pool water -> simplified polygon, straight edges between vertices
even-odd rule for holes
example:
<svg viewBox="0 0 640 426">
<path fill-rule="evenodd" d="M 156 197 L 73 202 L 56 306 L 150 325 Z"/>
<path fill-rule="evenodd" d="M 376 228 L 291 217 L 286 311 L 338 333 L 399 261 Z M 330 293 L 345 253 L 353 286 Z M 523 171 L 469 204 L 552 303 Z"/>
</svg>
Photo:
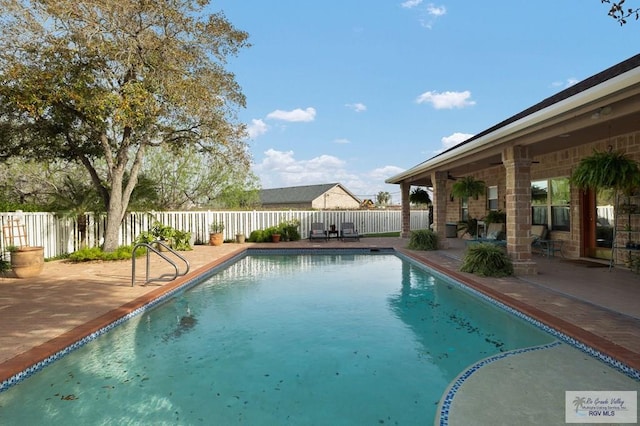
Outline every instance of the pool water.
<svg viewBox="0 0 640 426">
<path fill-rule="evenodd" d="M 501 309 L 466 292 L 447 279 L 435 276 L 419 265 L 392 255 L 337 254 L 286 256 L 248 256 L 156 308 L 149 310 L 75 351 L 0 395 L 0 424 L 187 424 L 312 425 L 433 424 L 438 402 L 450 382 L 469 365 L 496 353 L 553 342 L 555 338 Z"/>
</svg>

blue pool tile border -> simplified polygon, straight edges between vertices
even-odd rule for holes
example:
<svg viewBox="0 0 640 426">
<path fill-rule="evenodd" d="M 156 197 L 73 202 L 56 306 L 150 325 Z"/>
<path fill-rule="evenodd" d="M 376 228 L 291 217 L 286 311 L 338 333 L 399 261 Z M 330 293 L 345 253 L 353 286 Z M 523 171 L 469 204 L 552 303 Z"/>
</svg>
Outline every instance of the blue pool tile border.
<svg viewBox="0 0 640 426">
<path fill-rule="evenodd" d="M 503 303 L 496 300 L 485 294 L 458 281 L 451 277 L 397 251 L 397 256 L 410 262 L 418 267 L 425 269 L 439 278 L 492 304 L 504 310 L 550 334 L 559 340 L 601 361 L 634 380 L 640 381 L 640 371 L 630 367 L 623 363 L 551 327 Z M 545 349 L 555 346 L 561 342 L 557 342 L 546 345 L 508 352 L 483 360 L 466 371 L 456 380 L 442 402 L 442 409 L 439 413 L 440 419 L 439 426 L 447 426 L 449 409 L 455 395 L 464 381 L 480 368 L 505 356 L 536 350 Z"/>
<path fill-rule="evenodd" d="M 139 308 L 129 313 L 99 330 L 94 332 L 55 354 L 14 375 L 0 384 L 0 392 L 5 391 L 56 361 L 125 322 L 170 299 L 214 274 L 249 255 L 322 254 L 363 254 L 374 255 L 379 254 L 394 255 L 430 272 L 449 283 L 469 292 L 482 299 L 509 312 L 514 315 L 547 332 L 564 342 L 602 361 L 633 379 L 640 381 L 640 372 L 611 357 L 600 352 L 504 304 L 422 263 L 391 248 L 382 247 L 378 248 L 329 248 L 314 247 L 308 248 L 264 249 L 250 248 L 226 260 L 195 277 Z M 520 351 L 534 350 L 542 347 L 524 349 Z M 450 400 L 452 400 L 459 386 L 457 386 Z M 448 422 L 440 424 L 446 426 Z M 513 351 L 504 354 L 513 354 Z M 449 405 L 447 408 L 447 420 Z"/>
<path fill-rule="evenodd" d="M 471 293 L 484 300 L 508 312 L 545 331 L 560 340 L 602 361 L 621 372 L 632 379 L 640 381 L 640 372 L 613 358 L 596 350 L 585 344 L 543 323 L 503 303 L 496 300 L 485 294 L 458 281 L 447 275 L 425 265 L 401 253 L 397 253 L 398 256 L 411 262 L 419 267 L 427 269 L 435 275 L 451 284 Z"/>
<path fill-rule="evenodd" d="M 454 380 L 445 393 L 445 397 L 440 401 L 439 420 L 440 426 L 447 426 L 449 421 L 449 415 L 452 403 L 457 393 L 466 380 L 482 368 L 492 363 L 506 358 L 512 356 L 535 351 L 549 349 L 563 344 L 559 340 L 548 344 L 527 348 L 523 348 L 498 354 L 484 359 L 476 363 L 462 373 Z"/>
<path fill-rule="evenodd" d="M 125 315 L 102 328 L 94 332 L 65 348 L 5 380 L 0 385 L 0 393 L 25 380 L 54 362 L 76 350 L 136 316 L 141 314 L 152 308 L 169 300 L 175 296 L 194 286 L 203 280 L 234 263 L 246 256 L 246 253 L 241 253 L 226 260 L 215 266 L 198 276 L 186 281 L 181 285 L 171 290 L 157 298 Z"/>
</svg>

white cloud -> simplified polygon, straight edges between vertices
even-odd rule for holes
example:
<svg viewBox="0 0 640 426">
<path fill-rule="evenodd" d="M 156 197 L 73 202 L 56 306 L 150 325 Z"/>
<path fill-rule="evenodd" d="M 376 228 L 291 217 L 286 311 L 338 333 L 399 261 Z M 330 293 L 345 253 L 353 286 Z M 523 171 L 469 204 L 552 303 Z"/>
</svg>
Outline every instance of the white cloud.
<svg viewBox="0 0 640 426">
<path fill-rule="evenodd" d="M 471 134 L 456 132 L 449 136 L 443 137 L 441 140 L 443 148 L 446 149 L 450 148 L 474 136 L 475 135 Z"/>
<path fill-rule="evenodd" d="M 252 119 L 251 124 L 247 126 L 247 130 L 250 138 L 254 139 L 259 136 L 266 133 L 268 131 L 268 127 L 266 123 L 261 119 Z"/>
<path fill-rule="evenodd" d="M 423 0 L 408 0 L 400 4 L 404 8 L 409 8 L 407 9 L 413 8 L 421 4 Z"/>
<path fill-rule="evenodd" d="M 446 13 L 446 8 L 443 6 L 439 6 L 437 7 L 433 4 L 429 4 L 426 9 L 428 14 L 431 16 L 437 17 L 444 16 Z"/>
<path fill-rule="evenodd" d="M 436 20 L 445 15 L 447 11 L 445 6 L 437 6 L 431 3 L 421 7 L 423 0 L 407 0 L 401 3 L 401 6 L 406 9 L 414 9 L 418 15 L 418 20 L 421 26 L 428 29 L 431 29 Z"/>
<path fill-rule="evenodd" d="M 554 82 L 550 85 L 554 88 L 560 88 L 564 89 L 572 86 L 579 82 L 579 80 L 575 78 L 572 77 L 563 82 L 561 81 Z"/>
<path fill-rule="evenodd" d="M 466 140 L 474 136 L 473 134 L 457 132 L 450 135 L 451 136 L 446 136 L 441 139 L 442 148 L 438 150 L 434 151 L 434 154 L 438 154 L 448 149 L 453 147 Z"/>
<path fill-rule="evenodd" d="M 345 138 L 337 138 L 339 139 L 335 139 L 333 142 L 337 144 L 347 144 L 351 143 L 351 141 Z"/>
<path fill-rule="evenodd" d="M 290 111 L 276 110 L 268 114 L 266 118 L 270 119 L 286 121 L 291 122 L 309 122 L 314 121 L 316 115 L 316 111 L 314 107 L 309 107 L 303 110 L 299 108 Z"/>
<path fill-rule="evenodd" d="M 355 111 L 356 112 L 362 112 L 367 110 L 367 106 L 362 103 L 355 103 L 353 104 L 346 104 L 345 106 Z"/>
<path fill-rule="evenodd" d="M 475 105 L 475 101 L 470 100 L 471 95 L 471 91 L 455 92 L 448 91 L 441 93 L 428 91 L 418 96 L 416 100 L 417 103 L 431 103 L 435 109 L 445 109 L 462 108 Z"/>
<path fill-rule="evenodd" d="M 396 175 L 406 170 L 396 166 L 383 166 L 383 167 L 372 170 L 368 175 L 374 179 L 379 180 L 383 182 L 388 178 L 392 176 Z"/>
<path fill-rule="evenodd" d="M 397 192 L 400 188 L 395 185 L 384 184 L 384 180 L 405 170 L 394 166 L 387 166 L 369 171 L 359 172 L 352 171 L 346 162 L 337 157 L 325 154 L 309 159 L 296 159 L 293 151 L 278 151 L 274 149 L 270 149 L 264 152 L 264 157 L 259 163 L 254 165 L 253 170 L 260 179 L 263 188 L 270 188 L 318 184 L 338 182 L 344 185 L 347 189 L 360 198 L 374 198 L 379 191 Z"/>
</svg>

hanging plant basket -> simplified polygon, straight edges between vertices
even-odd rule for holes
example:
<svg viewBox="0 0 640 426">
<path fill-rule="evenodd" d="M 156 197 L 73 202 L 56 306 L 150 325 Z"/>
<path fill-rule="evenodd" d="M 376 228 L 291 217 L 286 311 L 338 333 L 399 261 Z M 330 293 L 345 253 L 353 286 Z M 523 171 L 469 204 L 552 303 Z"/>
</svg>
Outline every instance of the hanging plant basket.
<svg viewBox="0 0 640 426">
<path fill-rule="evenodd" d="M 486 186 L 484 181 L 478 180 L 471 176 L 466 176 L 461 178 L 454 183 L 452 187 L 452 196 L 459 198 L 464 198 L 477 197 L 484 194 Z"/>
<path fill-rule="evenodd" d="M 640 168 L 637 162 L 622 152 L 610 149 L 605 152 L 596 151 L 590 156 L 583 158 L 573 172 L 570 178 L 571 183 L 583 190 L 590 189 L 596 190 L 601 189 L 612 189 L 616 192 L 622 192 L 626 194 L 631 194 L 640 187 Z"/>
</svg>

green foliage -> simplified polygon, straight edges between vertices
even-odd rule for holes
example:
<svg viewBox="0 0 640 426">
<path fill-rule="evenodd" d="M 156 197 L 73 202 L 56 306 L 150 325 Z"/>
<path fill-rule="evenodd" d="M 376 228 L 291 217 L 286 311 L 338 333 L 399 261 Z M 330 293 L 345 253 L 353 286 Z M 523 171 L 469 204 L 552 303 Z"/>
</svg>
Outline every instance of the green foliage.
<svg viewBox="0 0 640 426">
<path fill-rule="evenodd" d="M 452 189 L 452 196 L 459 198 L 465 198 L 476 197 L 484 194 L 486 186 L 484 181 L 477 180 L 472 176 L 466 176 L 459 179 L 453 184 Z"/>
<path fill-rule="evenodd" d="M 621 152 L 612 151 L 602 152 L 595 150 L 591 156 L 583 158 L 574 170 L 570 178 L 571 183 L 581 189 L 593 189 L 595 190 L 608 188 L 629 193 L 640 186 L 640 169 L 637 162 Z"/>
<path fill-rule="evenodd" d="M 408 248 L 412 250 L 438 250 L 438 241 L 437 234 L 431 230 L 427 229 L 412 231 L 410 237 Z"/>
<path fill-rule="evenodd" d="M 86 247 L 78 250 L 74 252 L 69 255 L 69 260 L 76 262 L 81 262 L 97 260 L 102 260 L 104 253 L 101 248 L 97 247 Z"/>
<path fill-rule="evenodd" d="M 474 218 L 470 218 L 470 219 L 462 221 L 457 222 L 457 231 L 463 231 L 463 233 L 467 233 L 473 237 L 477 236 L 478 224 L 478 220 Z"/>
<path fill-rule="evenodd" d="M 182 251 L 186 251 L 191 250 L 190 242 L 191 232 L 181 231 L 167 225 L 165 225 L 158 221 L 155 221 L 149 231 L 143 231 L 135 238 L 134 242 L 135 244 L 144 243 L 150 243 L 158 240 L 162 240 L 175 250 Z"/>
<path fill-rule="evenodd" d="M 480 243 L 469 246 L 465 253 L 460 271 L 464 272 L 473 273 L 481 276 L 494 277 L 505 277 L 513 274 L 513 266 L 511 260 L 502 248 L 493 244 L 487 243 Z"/>
<path fill-rule="evenodd" d="M 276 234 L 280 234 L 283 232 L 282 231 L 279 226 L 270 226 L 272 227 L 268 227 L 263 230 L 265 241 L 271 241 L 271 239 L 272 235 Z"/>
<path fill-rule="evenodd" d="M 301 236 L 299 230 L 300 221 L 296 219 L 290 219 L 292 220 L 285 221 L 279 224 L 278 228 L 280 229 L 281 237 L 283 241 L 297 241 L 301 239 Z"/>
<path fill-rule="evenodd" d="M 377 195 L 376 196 L 376 204 L 381 205 L 386 205 L 390 203 L 391 199 L 391 194 L 387 191 L 379 191 Z"/>
<path fill-rule="evenodd" d="M 189 251 L 193 249 L 190 244 L 191 234 L 190 232 L 178 230 L 175 230 L 172 247 L 174 250 L 181 251 Z"/>
<path fill-rule="evenodd" d="M 213 221 L 209 226 L 209 232 L 212 233 L 221 233 L 225 230 L 225 226 L 224 222 L 220 221 Z"/>
<path fill-rule="evenodd" d="M 268 240 L 266 239 L 264 230 L 256 230 L 252 231 L 248 239 L 249 242 L 257 242 L 257 243 L 261 242 L 265 242 Z M 270 235 L 269 238 L 270 240 Z"/>
<path fill-rule="evenodd" d="M 506 223 L 506 212 L 505 212 L 501 210 L 491 210 L 493 211 L 489 211 L 485 217 L 485 220 L 487 224 L 496 223 Z"/>
<path fill-rule="evenodd" d="M 0 258 L 0 273 L 6 272 L 7 271 L 11 269 L 11 266 L 10 261 L 7 260 L 6 261 L 2 255 Z"/>
<path fill-rule="evenodd" d="M 115 251 L 109 252 L 104 252 L 100 247 L 84 248 L 70 254 L 69 253 L 68 259 L 73 262 L 104 261 L 131 260 L 133 246 L 119 246 Z M 143 249 L 136 252 L 138 257 L 144 255 Z"/>
<path fill-rule="evenodd" d="M 1 0 L 3 35 L 0 39 L 0 115 L 0 158 L 21 155 L 47 162 L 59 159 L 75 161 L 86 168 L 107 212 L 104 247 L 108 251 L 116 250 L 118 240 L 118 230 L 141 171 L 146 153 L 159 146 L 171 147 L 176 154 L 189 145 L 210 154 L 229 166 L 249 170 L 250 155 L 247 149 L 244 126 L 237 120 L 237 108 L 245 106 L 245 98 L 233 74 L 225 69 L 228 59 L 249 45 L 247 33 L 236 29 L 221 12 L 212 13 L 208 0 L 142 2 L 135 0 L 103 0 L 82 8 L 72 0 L 58 0 L 54 2 L 29 2 L 27 6 L 12 0 Z"/>
<path fill-rule="evenodd" d="M 410 193 L 409 197 L 409 201 L 413 204 L 420 205 L 420 204 L 427 205 L 431 204 L 431 200 L 429 194 L 425 189 L 421 188 L 416 188 Z"/>
</svg>

